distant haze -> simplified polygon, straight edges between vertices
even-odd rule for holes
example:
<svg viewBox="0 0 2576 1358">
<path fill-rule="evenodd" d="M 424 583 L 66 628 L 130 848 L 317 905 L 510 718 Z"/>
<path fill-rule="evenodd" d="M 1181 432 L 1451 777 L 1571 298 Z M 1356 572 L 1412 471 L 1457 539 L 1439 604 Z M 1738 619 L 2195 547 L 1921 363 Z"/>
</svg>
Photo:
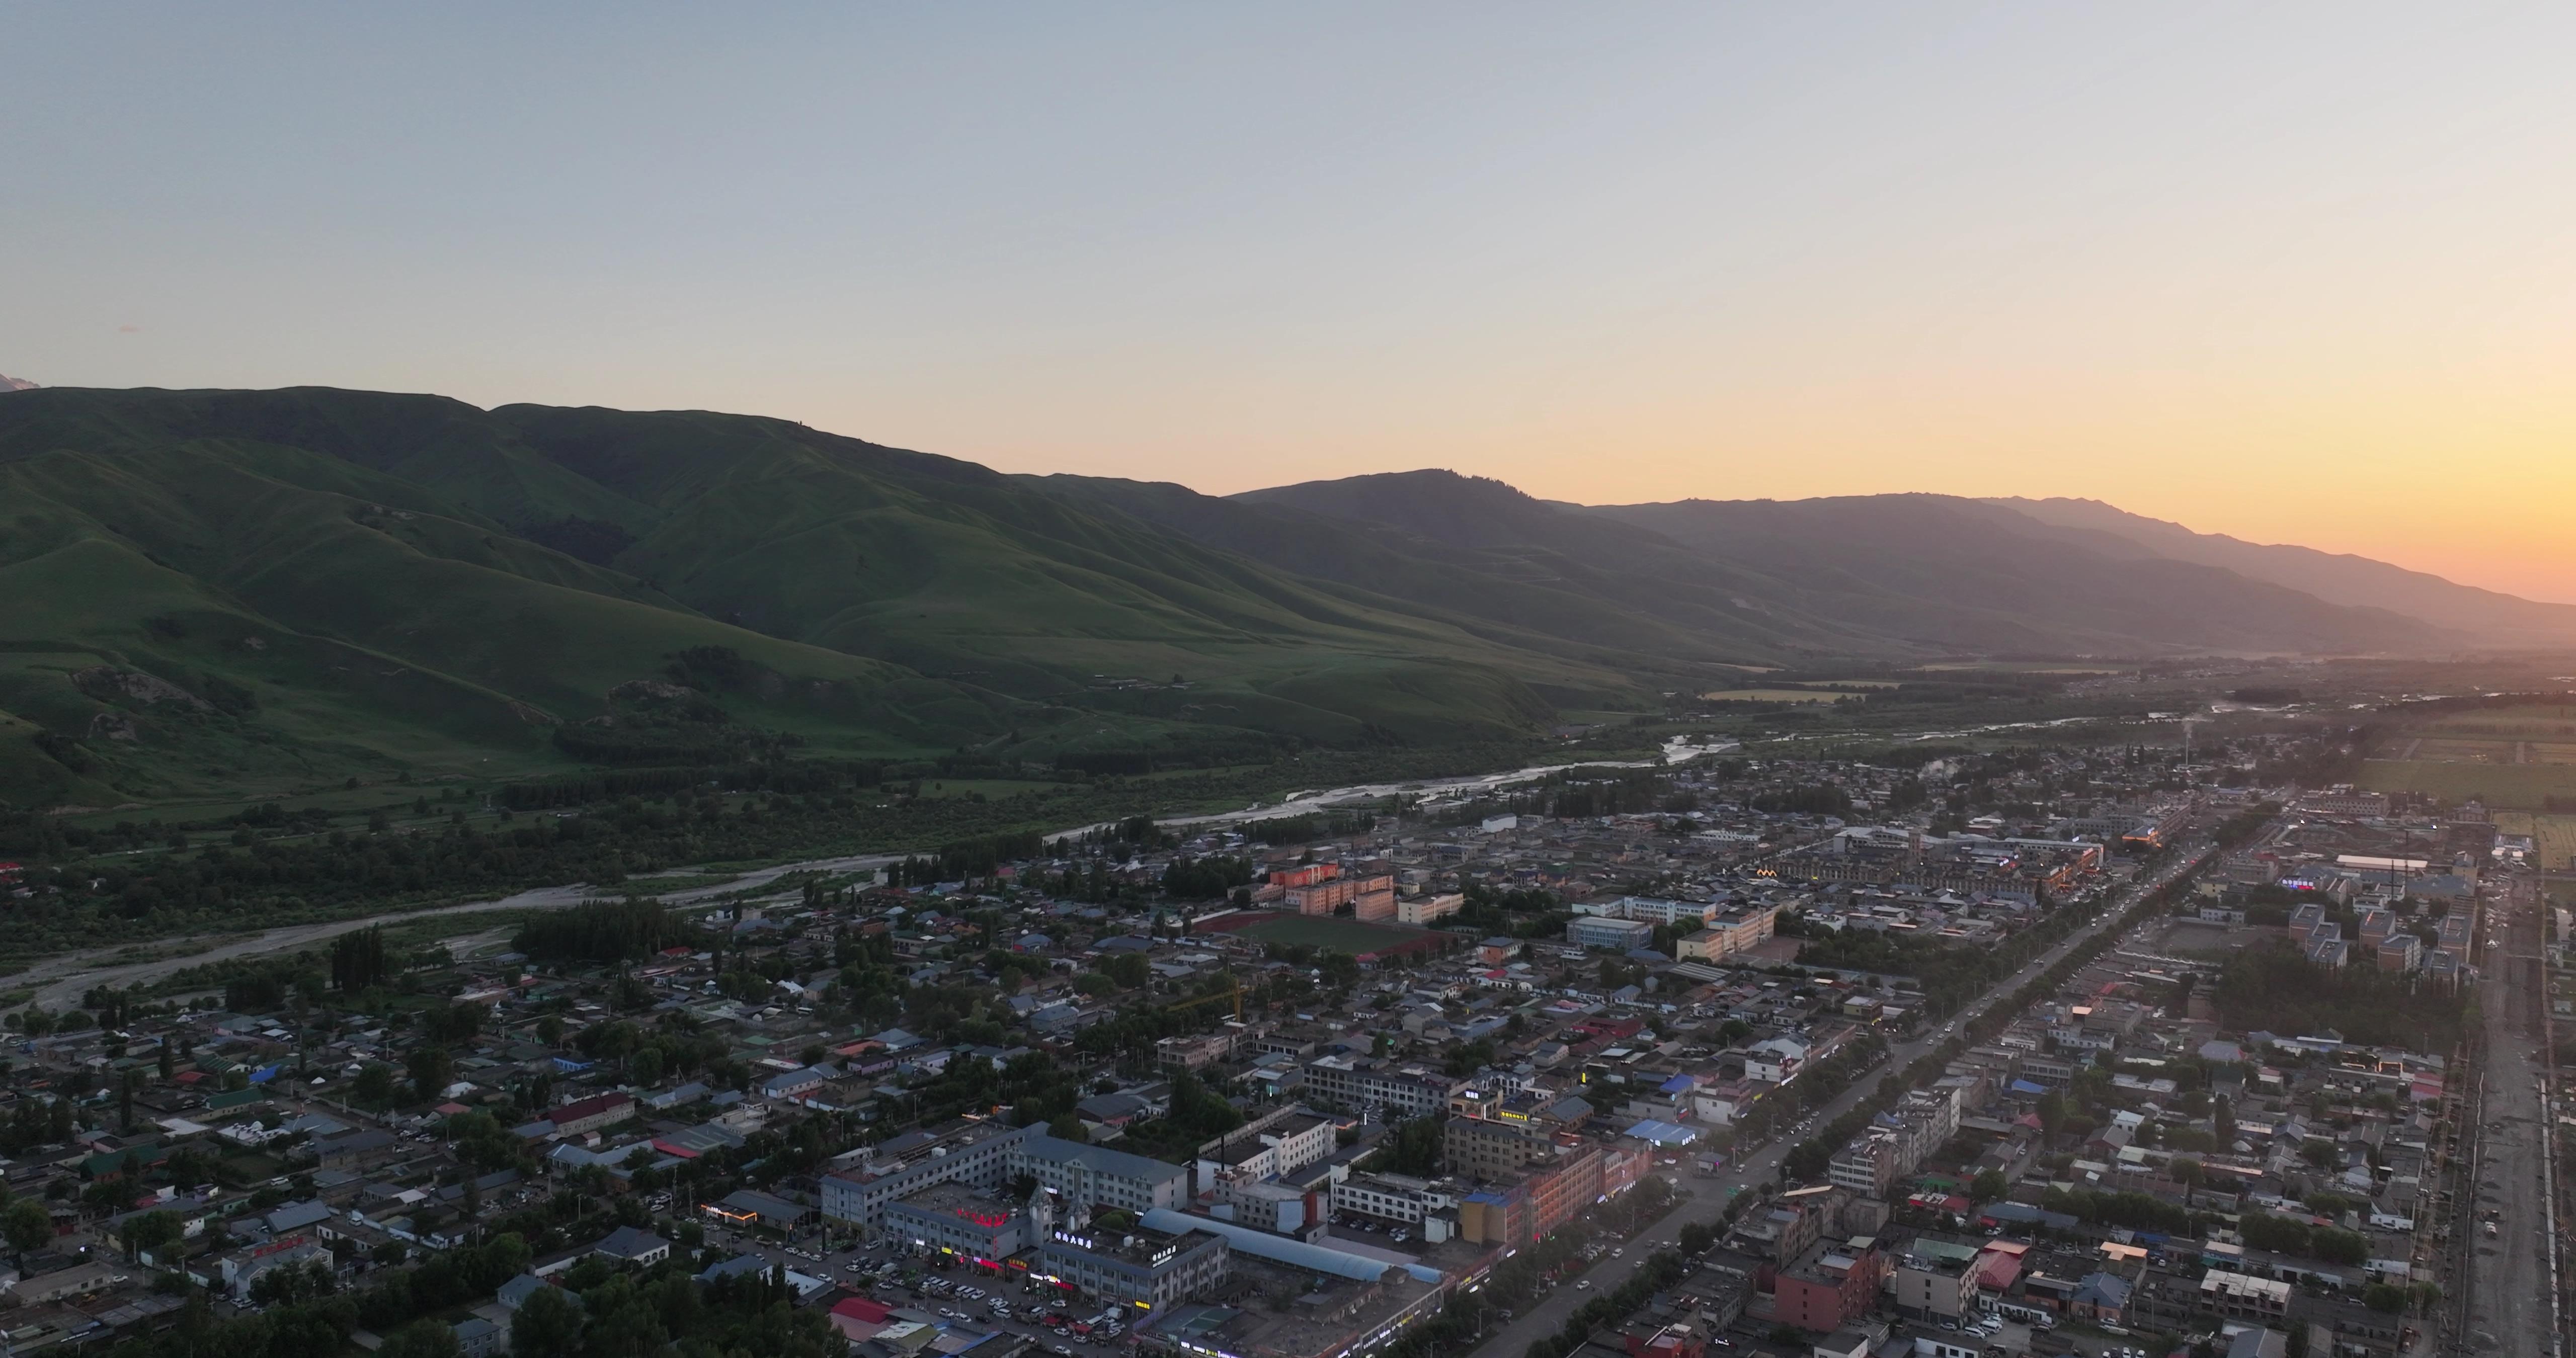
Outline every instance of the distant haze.
<svg viewBox="0 0 2576 1358">
<path fill-rule="evenodd" d="M 1429 465 L 1500 478 L 1539 496 L 1591 504 L 1926 491 L 1960 496 L 2091 497 L 2199 530 L 2363 555 L 2538 599 L 2576 600 L 2576 256 L 2564 247 L 2576 225 L 2576 9 L 2526 5 L 1527 7 L 1196 6 L 435 8 L 171 5 L 22 7 L 0 52 L 0 124 L 10 129 L 0 367 L 45 387 L 341 385 L 510 401 L 752 411 L 1021 471 L 1175 480 L 1212 493 Z"/>
</svg>

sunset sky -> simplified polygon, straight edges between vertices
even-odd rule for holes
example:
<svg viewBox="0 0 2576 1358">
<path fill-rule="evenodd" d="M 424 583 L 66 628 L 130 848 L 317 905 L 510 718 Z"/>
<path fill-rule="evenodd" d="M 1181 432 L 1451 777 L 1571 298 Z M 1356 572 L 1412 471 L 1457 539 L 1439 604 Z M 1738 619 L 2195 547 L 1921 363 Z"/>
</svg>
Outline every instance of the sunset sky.
<svg viewBox="0 0 2576 1358">
<path fill-rule="evenodd" d="M 1006 468 L 1176 480 L 1212 491 L 1437 465 L 1585 503 L 1918 491 L 2094 497 L 2205 530 L 2361 553 L 2532 596 L 2576 601 L 2576 9 L 2559 5 L 1477 5 L 26 6 L 0 46 L 0 371 L 50 385 L 353 386 L 513 401 L 757 412 Z"/>
</svg>

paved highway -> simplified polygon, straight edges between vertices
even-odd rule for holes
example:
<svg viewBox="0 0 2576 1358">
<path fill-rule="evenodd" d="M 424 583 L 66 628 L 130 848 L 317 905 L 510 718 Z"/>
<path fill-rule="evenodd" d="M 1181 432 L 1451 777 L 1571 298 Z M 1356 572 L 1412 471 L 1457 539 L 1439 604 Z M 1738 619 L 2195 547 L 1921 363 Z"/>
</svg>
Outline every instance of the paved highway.
<svg viewBox="0 0 2576 1358">
<path fill-rule="evenodd" d="M 2466 1278 L 2454 1282 L 2455 1339 L 2463 1353 L 2561 1354 L 2552 1274 L 2551 1205 L 2543 1164 L 2548 1131 L 2540 1088 L 2539 1023 L 2543 1021 L 2538 914 L 2522 892 L 2515 903 L 2489 905 L 2489 939 L 2478 999 L 2485 1043 L 2477 1098 L 2470 1110 L 2477 1147 L 2471 1198 L 2476 1210 L 2456 1227 L 2469 1233 Z"/>
<path fill-rule="evenodd" d="M 1685 1224 L 1709 1222 L 1735 1191 L 1775 1179 L 1780 1162 L 1800 1137 L 1794 1133 L 1715 1177 L 1684 1177 L 1682 1185 L 1693 1197 L 1631 1240 L 1620 1259 L 1603 1258 L 1584 1274 L 1596 1290 L 1616 1290 L 1655 1249 L 1672 1244 Z M 2082 927 L 1998 985 L 1987 998 L 1964 1009 L 1954 1019 L 1959 1026 L 1980 1015 L 2108 927 L 2149 891 L 2197 868 L 2207 853 L 2207 844 L 2194 840 L 2182 845 L 2183 859 L 2154 878 L 2125 888 L 2093 923 Z M 1518 1311 L 1513 1321 L 1487 1338 L 1475 1352 L 1483 1358 L 1516 1358 L 1538 1339 L 1555 1334 L 1592 1291 L 1561 1284 L 1537 1304 Z M 1802 1125 L 1821 1126 L 1851 1109 L 1874 1081 L 1866 1074 Z M 1943 1041 L 1947 1027 L 1892 1048 L 1889 1068 L 1901 1069 Z"/>
</svg>

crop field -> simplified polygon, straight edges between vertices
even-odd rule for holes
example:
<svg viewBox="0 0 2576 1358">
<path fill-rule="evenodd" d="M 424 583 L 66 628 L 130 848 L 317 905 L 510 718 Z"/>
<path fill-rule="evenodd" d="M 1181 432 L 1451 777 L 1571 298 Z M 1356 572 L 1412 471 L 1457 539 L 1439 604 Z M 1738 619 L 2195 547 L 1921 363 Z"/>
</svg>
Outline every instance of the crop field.
<svg viewBox="0 0 2576 1358">
<path fill-rule="evenodd" d="M 2549 797 L 2576 798 L 2576 763 L 2445 762 L 2428 759 L 2375 758 L 2365 761 L 2358 782 L 2363 788 L 2374 791 L 2419 793 L 2453 801 L 2476 797 L 2495 809 L 2543 810 Z"/>
<path fill-rule="evenodd" d="M 2428 723 L 2425 730 L 2447 736 L 2504 739 L 2554 739 L 2576 743 L 2576 708 L 2551 704 L 2454 713 Z"/>
</svg>

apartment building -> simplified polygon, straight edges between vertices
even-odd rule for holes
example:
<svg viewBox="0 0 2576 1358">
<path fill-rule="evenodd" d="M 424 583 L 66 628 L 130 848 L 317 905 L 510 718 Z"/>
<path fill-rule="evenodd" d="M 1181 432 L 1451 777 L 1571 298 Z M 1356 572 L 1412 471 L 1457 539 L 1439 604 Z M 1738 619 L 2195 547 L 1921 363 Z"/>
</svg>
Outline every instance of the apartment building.
<svg viewBox="0 0 2576 1358">
<path fill-rule="evenodd" d="M 970 1121 L 907 1133 L 860 1152 L 867 1158 L 842 1171 L 827 1175 L 821 1180 L 822 1214 L 831 1219 L 871 1227 L 878 1226 L 887 1205 L 939 1184 L 958 1183 L 989 1193 L 999 1188 L 1013 1171 L 1008 1168 L 1008 1154 L 1023 1142 L 1045 1134 L 1043 1127 L 1017 1128 L 993 1121 Z"/>
<path fill-rule="evenodd" d="M 1042 1132 L 1013 1142 L 1002 1159 L 1005 1177 L 1027 1175 L 1076 1204 L 1120 1208 L 1139 1213 L 1159 1208 L 1178 1210 L 1186 1206 L 1190 1197 L 1190 1171 L 1178 1165 L 1116 1150 L 1067 1141 Z"/>
</svg>

